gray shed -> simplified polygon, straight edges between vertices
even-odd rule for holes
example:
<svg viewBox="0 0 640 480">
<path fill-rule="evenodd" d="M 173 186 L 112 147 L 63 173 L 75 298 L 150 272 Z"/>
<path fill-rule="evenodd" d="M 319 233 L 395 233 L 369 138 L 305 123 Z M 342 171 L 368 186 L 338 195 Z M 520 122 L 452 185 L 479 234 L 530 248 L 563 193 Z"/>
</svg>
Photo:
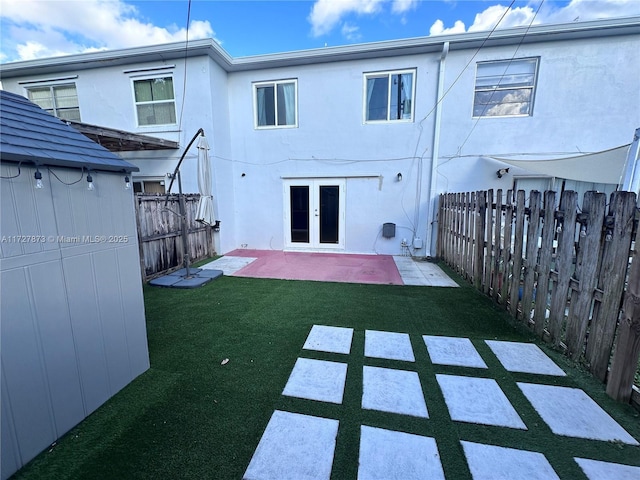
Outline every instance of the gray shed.
<svg viewBox="0 0 640 480">
<path fill-rule="evenodd" d="M 0 91 L 0 220 L 1 452 L 1 478 L 5 479 L 81 421 L 149 367 L 144 308 L 133 194 L 125 181 L 136 168 L 21 96 Z"/>
</svg>

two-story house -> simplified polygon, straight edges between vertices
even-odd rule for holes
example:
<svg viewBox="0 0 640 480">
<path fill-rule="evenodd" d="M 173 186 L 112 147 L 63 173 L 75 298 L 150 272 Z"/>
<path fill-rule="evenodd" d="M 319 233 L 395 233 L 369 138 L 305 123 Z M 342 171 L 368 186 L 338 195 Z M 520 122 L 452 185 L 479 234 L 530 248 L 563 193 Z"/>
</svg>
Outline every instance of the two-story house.
<svg viewBox="0 0 640 480">
<path fill-rule="evenodd" d="M 198 129 L 203 127 L 211 147 L 216 216 L 223 222 L 215 246 L 221 254 L 237 248 L 278 249 L 398 254 L 405 239 L 416 256 L 434 253 L 435 205 L 438 193 L 493 188 L 511 189 L 515 167 L 499 177 L 495 170 L 505 166 L 493 158 L 531 160 L 570 157 L 628 144 L 640 122 L 640 17 L 627 18 L 437 36 L 237 58 L 230 57 L 213 39 L 101 52 L 4 64 L 0 73 L 4 89 L 23 95 L 62 118 L 82 122 L 84 131 L 116 150 L 121 146 L 121 156 L 141 169 L 134 180 L 139 191 L 163 192 L 185 146 Z M 196 153 L 189 151 L 181 169 L 184 191 L 197 191 Z M 395 223 L 395 236 L 383 235 L 384 223 Z M 596 189 L 612 188 L 616 186 L 593 183 Z"/>
</svg>

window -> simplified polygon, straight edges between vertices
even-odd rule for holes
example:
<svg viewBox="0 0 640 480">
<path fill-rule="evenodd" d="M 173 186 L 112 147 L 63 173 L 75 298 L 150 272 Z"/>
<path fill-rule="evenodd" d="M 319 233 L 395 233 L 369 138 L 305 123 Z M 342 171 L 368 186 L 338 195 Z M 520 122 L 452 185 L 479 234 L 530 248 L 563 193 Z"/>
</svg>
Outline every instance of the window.
<svg viewBox="0 0 640 480">
<path fill-rule="evenodd" d="M 523 116 L 532 115 L 533 104 L 538 62 L 536 58 L 477 63 L 477 67 L 473 113 L 473 117 L 494 116 Z"/>
<path fill-rule="evenodd" d="M 415 91 L 415 70 L 404 70 L 402 71 L 385 72 L 365 74 L 365 99 L 364 118 L 365 122 L 413 121 L 414 112 L 413 108 Z"/>
<path fill-rule="evenodd" d="M 168 125 L 176 123 L 176 113 L 173 83 L 172 76 L 137 80 L 133 81 L 137 117 L 139 126 L 158 125 Z"/>
<path fill-rule="evenodd" d="M 281 81 L 254 83 L 254 92 L 255 128 L 297 127 L 297 80 L 285 80 Z"/>
<path fill-rule="evenodd" d="M 31 101 L 50 113 L 61 119 L 73 121 L 80 121 L 80 114 L 78 98 L 75 84 L 55 85 L 31 88 L 28 89 L 28 96 Z"/>
</svg>

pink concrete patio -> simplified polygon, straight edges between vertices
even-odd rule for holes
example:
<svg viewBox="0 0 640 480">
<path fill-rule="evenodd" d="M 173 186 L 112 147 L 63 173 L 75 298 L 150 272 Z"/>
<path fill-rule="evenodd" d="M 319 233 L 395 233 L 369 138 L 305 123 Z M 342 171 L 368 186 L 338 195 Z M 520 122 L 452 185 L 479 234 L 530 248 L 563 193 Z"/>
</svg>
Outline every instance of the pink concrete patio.
<svg viewBox="0 0 640 480">
<path fill-rule="evenodd" d="M 252 262 L 236 271 L 233 275 L 258 278 L 286 279 L 291 280 L 309 280 L 334 282 L 403 285 L 403 281 L 392 256 L 386 255 L 371 255 L 291 252 L 242 249 L 227 252 L 224 256 L 256 258 Z"/>
</svg>

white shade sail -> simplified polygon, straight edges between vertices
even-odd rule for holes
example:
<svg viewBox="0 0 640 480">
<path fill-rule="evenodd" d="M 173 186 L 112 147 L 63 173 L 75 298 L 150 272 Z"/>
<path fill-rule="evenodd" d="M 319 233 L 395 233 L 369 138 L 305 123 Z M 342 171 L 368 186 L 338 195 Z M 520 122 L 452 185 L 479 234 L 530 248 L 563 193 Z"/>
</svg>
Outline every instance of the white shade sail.
<svg viewBox="0 0 640 480">
<path fill-rule="evenodd" d="M 536 173 L 558 178 L 595 183 L 619 184 L 623 175 L 629 147 L 629 144 L 599 152 L 557 159 L 531 160 L 519 160 L 492 156 L 493 159 Z"/>
<path fill-rule="evenodd" d="M 196 221 L 212 226 L 215 222 L 213 207 L 212 186 L 212 176 L 210 160 L 208 154 L 209 146 L 204 134 L 200 138 L 197 145 L 198 151 L 198 184 L 200 196 L 196 218 Z"/>
</svg>

